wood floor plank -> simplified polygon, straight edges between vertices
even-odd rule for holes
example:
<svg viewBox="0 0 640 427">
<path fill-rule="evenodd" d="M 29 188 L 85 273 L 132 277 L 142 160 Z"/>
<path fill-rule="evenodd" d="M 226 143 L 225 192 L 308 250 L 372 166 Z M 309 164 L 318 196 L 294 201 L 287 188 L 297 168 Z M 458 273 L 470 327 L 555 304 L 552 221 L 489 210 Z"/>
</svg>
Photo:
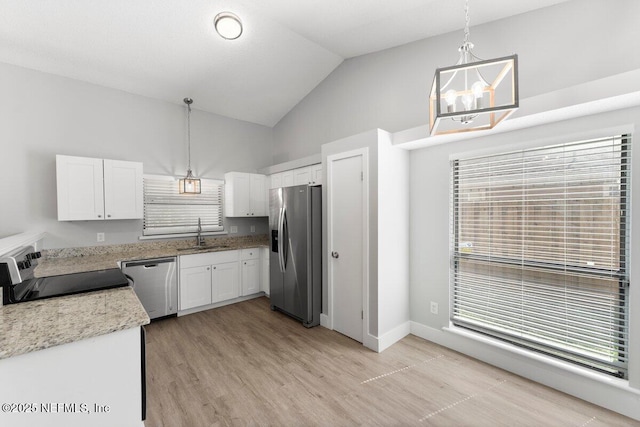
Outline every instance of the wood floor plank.
<svg viewBox="0 0 640 427">
<path fill-rule="evenodd" d="M 147 427 L 254 426 L 407 426 L 532 426 L 545 425 L 599 427 L 604 425 L 640 426 L 640 423 L 416 337 L 408 336 L 380 354 L 371 351 L 349 338 L 321 327 L 306 329 L 298 322 L 278 312 L 270 311 L 268 298 L 260 298 L 191 315 L 154 322 L 147 327 Z"/>
</svg>

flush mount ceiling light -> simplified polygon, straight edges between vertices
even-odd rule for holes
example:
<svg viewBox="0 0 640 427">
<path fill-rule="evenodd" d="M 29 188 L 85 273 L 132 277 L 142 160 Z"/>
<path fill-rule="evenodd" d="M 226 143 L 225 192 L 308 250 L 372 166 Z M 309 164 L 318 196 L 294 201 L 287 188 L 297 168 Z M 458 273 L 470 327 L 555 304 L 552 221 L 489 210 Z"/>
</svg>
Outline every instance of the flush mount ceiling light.
<svg viewBox="0 0 640 427">
<path fill-rule="evenodd" d="M 188 134 L 188 167 L 187 174 L 185 178 L 179 180 L 179 193 L 184 194 L 201 194 L 201 183 L 200 179 L 195 178 L 192 173 L 190 161 L 191 157 L 191 145 L 190 141 L 191 137 L 190 126 L 191 109 L 191 105 L 194 101 L 190 98 L 184 98 L 183 101 L 187 106 Z"/>
<path fill-rule="evenodd" d="M 225 39 L 229 40 L 233 40 L 238 38 L 242 34 L 243 28 L 240 18 L 236 15 L 230 12 L 222 12 L 215 16 L 214 20 L 214 24 L 215 28 L 219 35 Z"/>
<path fill-rule="evenodd" d="M 469 9 L 468 0 L 465 3 L 465 17 L 464 42 L 459 48 L 460 56 L 456 65 L 436 69 L 430 96 L 430 136 L 437 135 L 491 129 L 512 114 L 519 107 L 518 88 L 517 54 L 483 61 L 472 53 L 474 46 L 469 40 Z"/>
</svg>

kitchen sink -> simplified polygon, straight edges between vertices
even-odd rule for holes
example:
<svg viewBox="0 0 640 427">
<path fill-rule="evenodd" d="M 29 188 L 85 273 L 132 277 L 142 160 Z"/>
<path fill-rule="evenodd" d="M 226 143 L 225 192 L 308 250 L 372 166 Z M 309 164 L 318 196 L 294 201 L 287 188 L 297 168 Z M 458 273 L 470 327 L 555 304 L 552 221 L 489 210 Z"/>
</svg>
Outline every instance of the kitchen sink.
<svg viewBox="0 0 640 427">
<path fill-rule="evenodd" d="M 200 246 L 195 246 L 183 248 L 179 248 L 176 250 L 181 251 L 193 251 L 206 250 L 219 249 L 223 249 L 230 248 L 230 245 L 204 245 Z"/>
</svg>

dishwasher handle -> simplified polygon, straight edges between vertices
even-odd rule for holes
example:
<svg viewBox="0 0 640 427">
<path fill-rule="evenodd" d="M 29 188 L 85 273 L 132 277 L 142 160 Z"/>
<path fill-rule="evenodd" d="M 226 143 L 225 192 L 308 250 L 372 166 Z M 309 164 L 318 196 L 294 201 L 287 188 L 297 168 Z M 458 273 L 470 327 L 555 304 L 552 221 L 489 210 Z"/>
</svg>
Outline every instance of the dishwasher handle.
<svg viewBox="0 0 640 427">
<path fill-rule="evenodd" d="M 159 264 L 168 263 L 176 263 L 176 257 L 170 257 L 172 258 L 152 259 L 144 260 L 127 262 L 123 263 L 123 268 L 142 266 L 146 268 L 151 268 L 155 267 Z"/>
</svg>

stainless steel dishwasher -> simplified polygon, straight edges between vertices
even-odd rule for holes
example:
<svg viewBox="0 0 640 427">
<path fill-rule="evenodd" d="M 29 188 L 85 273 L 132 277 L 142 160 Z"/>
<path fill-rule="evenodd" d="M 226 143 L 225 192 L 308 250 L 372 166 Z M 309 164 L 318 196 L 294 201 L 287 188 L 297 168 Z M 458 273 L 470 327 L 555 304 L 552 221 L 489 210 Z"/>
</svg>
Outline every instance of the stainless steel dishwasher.
<svg viewBox="0 0 640 427">
<path fill-rule="evenodd" d="M 122 271 L 129 279 L 134 290 L 151 319 L 155 319 L 176 314 L 178 306 L 177 274 L 175 257 L 122 262 Z"/>
</svg>

